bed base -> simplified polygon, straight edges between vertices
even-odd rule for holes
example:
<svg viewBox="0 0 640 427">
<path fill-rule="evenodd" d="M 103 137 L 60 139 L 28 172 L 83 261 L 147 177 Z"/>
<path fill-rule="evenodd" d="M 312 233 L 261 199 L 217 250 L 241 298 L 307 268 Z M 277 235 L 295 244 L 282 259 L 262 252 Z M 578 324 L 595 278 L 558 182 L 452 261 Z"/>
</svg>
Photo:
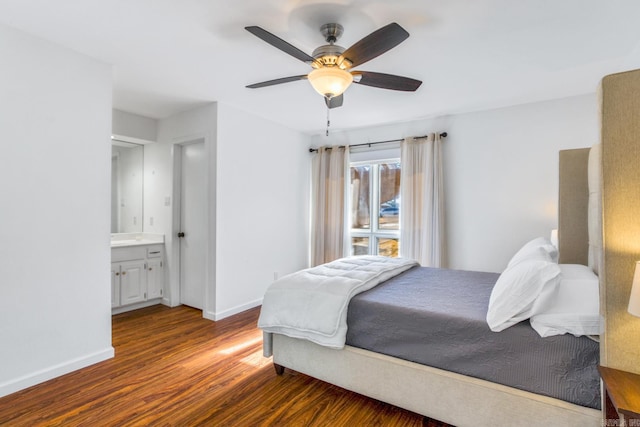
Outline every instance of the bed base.
<svg viewBox="0 0 640 427">
<path fill-rule="evenodd" d="M 422 415 L 460 427 L 498 426 L 502 425 L 530 427 L 535 426 L 547 427 L 554 425 L 583 427 L 603 425 L 601 411 L 569 403 L 556 399 L 406 361 L 396 358 L 348 346 L 341 351 L 320 346 L 305 340 L 296 339 L 273 333 L 272 347 L 274 364 L 277 373 L 285 367 L 372 398 L 386 402 Z"/>
</svg>

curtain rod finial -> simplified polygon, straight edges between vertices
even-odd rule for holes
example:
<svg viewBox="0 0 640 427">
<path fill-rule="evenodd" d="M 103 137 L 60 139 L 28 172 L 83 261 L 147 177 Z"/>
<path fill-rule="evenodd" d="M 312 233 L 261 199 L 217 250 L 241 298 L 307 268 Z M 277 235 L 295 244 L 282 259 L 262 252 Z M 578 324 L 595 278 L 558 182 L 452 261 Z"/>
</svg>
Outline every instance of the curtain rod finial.
<svg viewBox="0 0 640 427">
<path fill-rule="evenodd" d="M 446 138 L 448 136 L 447 132 L 442 132 L 440 135 L 440 137 Z"/>
</svg>

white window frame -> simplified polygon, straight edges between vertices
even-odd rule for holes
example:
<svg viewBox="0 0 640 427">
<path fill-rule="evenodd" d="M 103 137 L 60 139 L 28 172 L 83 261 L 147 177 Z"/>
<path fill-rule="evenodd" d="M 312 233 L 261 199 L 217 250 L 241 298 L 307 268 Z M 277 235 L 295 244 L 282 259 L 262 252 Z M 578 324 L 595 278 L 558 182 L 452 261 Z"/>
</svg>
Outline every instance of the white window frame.
<svg viewBox="0 0 640 427">
<path fill-rule="evenodd" d="M 348 255 L 352 255 L 352 238 L 357 237 L 369 237 L 369 243 L 368 254 L 378 255 L 378 239 L 383 238 L 397 239 L 400 247 L 400 224 L 397 230 L 379 229 L 379 218 L 378 211 L 374 210 L 379 207 L 380 202 L 379 199 L 380 193 L 379 189 L 380 183 L 379 176 L 379 165 L 385 163 L 400 163 L 400 157 L 394 157 L 377 160 L 370 160 L 350 162 L 349 167 L 348 194 L 351 194 L 351 184 L 350 171 L 352 167 L 371 165 L 370 177 L 372 181 L 370 187 L 370 227 L 368 230 L 360 229 L 354 229 L 352 223 L 352 197 L 348 197 L 347 211 L 348 217 Z"/>
</svg>

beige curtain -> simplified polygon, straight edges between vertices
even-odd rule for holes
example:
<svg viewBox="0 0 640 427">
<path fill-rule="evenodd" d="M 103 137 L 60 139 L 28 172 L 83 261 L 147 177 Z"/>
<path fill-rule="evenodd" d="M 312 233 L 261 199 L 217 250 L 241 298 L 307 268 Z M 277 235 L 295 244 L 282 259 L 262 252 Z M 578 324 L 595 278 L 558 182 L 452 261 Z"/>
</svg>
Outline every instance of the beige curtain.
<svg viewBox="0 0 640 427">
<path fill-rule="evenodd" d="M 335 260 L 344 256 L 345 224 L 345 193 L 346 183 L 345 178 L 349 163 L 349 154 L 348 147 L 330 147 L 320 147 L 313 160 L 312 167 L 311 243 L 311 264 L 314 266 Z"/>
<path fill-rule="evenodd" d="M 422 266 L 431 267 L 442 267 L 444 252 L 444 212 L 441 143 L 440 136 L 436 134 L 431 134 L 424 138 L 407 138 L 401 142 L 401 164 L 400 255 L 418 261 Z"/>
</svg>

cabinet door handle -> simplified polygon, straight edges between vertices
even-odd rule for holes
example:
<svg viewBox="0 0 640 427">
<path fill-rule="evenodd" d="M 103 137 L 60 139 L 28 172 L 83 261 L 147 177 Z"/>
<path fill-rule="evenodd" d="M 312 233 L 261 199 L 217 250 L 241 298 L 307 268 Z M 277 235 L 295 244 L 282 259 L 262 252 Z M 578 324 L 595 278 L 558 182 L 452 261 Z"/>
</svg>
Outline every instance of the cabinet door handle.
<svg viewBox="0 0 640 427">
<path fill-rule="evenodd" d="M 126 271 L 125 271 L 120 274 L 125 275 L 126 275 Z"/>
<path fill-rule="evenodd" d="M 148 270 L 151 271 L 152 269 L 152 267 L 149 267 Z"/>
<path fill-rule="evenodd" d="M 116 272 L 115 275 L 118 276 L 121 274 L 118 272 Z"/>
</svg>

